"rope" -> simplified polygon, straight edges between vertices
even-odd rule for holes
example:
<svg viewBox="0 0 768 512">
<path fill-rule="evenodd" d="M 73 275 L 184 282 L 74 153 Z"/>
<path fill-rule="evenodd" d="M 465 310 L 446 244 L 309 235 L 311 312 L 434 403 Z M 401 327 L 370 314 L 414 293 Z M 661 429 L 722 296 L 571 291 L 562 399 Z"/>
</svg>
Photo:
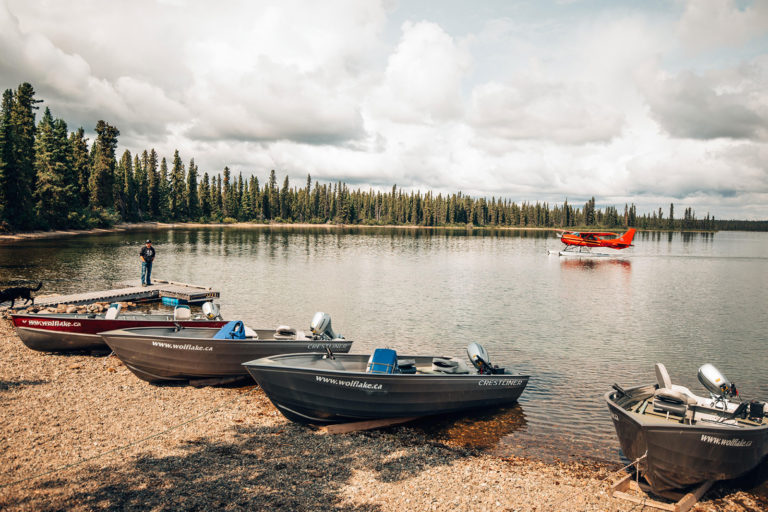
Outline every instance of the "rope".
<svg viewBox="0 0 768 512">
<path fill-rule="evenodd" d="M 647 449 L 646 452 L 640 457 L 636 459 L 632 462 L 605 477 L 605 478 L 598 480 L 597 484 L 601 484 L 610 478 L 615 474 L 634 466 L 647 457 Z M 554 503 L 552 507 L 556 507 L 569 500 L 573 498 L 573 496 L 569 495 Z M 576 490 L 577 492 L 581 492 L 582 495 L 585 492 Z"/>
<path fill-rule="evenodd" d="M 176 425 L 170 427 L 164 430 L 129 443 L 109 450 L 93 456 L 84 458 L 72 463 L 66 464 L 56 468 L 8 483 L 0 485 L 0 489 L 10 487 L 25 482 L 37 479 L 44 476 L 64 471 L 83 464 L 129 448 L 135 446 L 151 439 L 159 437 L 169 432 L 179 429 L 204 417 L 212 414 L 223 408 L 235 402 L 239 399 L 252 393 L 259 386 L 253 386 L 252 388 L 228 401 L 204 412 L 197 416 Z"/>
</svg>

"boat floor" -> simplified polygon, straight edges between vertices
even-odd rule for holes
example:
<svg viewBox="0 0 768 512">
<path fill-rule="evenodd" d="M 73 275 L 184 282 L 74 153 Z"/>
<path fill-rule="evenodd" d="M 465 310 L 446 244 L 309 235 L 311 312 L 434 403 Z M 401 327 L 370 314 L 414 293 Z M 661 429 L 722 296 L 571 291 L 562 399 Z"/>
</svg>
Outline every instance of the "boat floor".
<svg viewBox="0 0 768 512">
<path fill-rule="evenodd" d="M 716 408 L 701 404 L 689 406 L 689 414 L 683 416 L 668 412 L 654 410 L 653 395 L 643 399 L 639 399 L 623 406 L 625 410 L 640 415 L 647 424 L 666 425 L 670 424 L 705 425 L 727 426 L 739 428 L 758 427 L 764 425 L 746 418 L 730 418 L 730 413 Z"/>
</svg>

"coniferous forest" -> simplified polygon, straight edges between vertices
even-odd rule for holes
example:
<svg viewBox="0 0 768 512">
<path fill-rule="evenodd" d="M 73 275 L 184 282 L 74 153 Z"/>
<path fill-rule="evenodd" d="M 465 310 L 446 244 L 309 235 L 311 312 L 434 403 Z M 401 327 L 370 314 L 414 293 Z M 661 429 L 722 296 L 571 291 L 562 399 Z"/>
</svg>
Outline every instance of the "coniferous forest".
<svg viewBox="0 0 768 512">
<path fill-rule="evenodd" d="M 217 172 L 200 171 L 193 158 L 185 164 L 177 149 L 168 159 L 150 148 L 134 154 L 127 150 L 117 156 L 119 129 L 100 119 L 95 126 L 95 140 L 89 141 L 82 126 L 70 132 L 65 121 L 55 117 L 47 106 L 37 122 L 38 100 L 32 85 L 23 82 L 16 90 L 4 90 L 0 112 L 0 231 L 20 231 L 108 227 L 117 223 L 147 221 L 335 223 L 343 224 L 440 226 L 467 225 L 495 227 L 582 227 L 693 230 L 737 229 L 742 230 L 768 230 L 768 221 L 717 221 L 709 215 L 698 219 L 692 208 L 686 208 L 680 216 L 673 206 L 639 215 L 634 204 L 596 209 L 594 196 L 583 205 L 516 202 L 500 197 L 476 198 L 458 192 L 448 195 L 398 189 L 396 185 L 386 191 L 352 189 L 343 182 L 321 183 L 307 176 L 305 183 L 292 184 L 286 175 L 280 184 L 274 169 L 261 183 L 256 176 L 234 175 L 227 166 Z"/>
</svg>

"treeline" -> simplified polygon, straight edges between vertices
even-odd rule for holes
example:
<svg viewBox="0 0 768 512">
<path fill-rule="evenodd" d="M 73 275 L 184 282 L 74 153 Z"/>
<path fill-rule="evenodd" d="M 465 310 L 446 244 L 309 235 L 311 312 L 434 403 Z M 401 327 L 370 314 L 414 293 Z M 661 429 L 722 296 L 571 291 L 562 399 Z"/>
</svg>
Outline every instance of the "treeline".
<svg viewBox="0 0 768 512">
<path fill-rule="evenodd" d="M 594 197 L 581 206 L 524 202 L 520 204 L 503 198 L 473 198 L 460 192 L 448 195 L 401 190 L 395 186 L 389 191 L 351 189 L 344 183 L 320 183 L 307 176 L 306 183 L 293 186 L 286 175 L 280 186 L 274 169 L 262 184 L 256 176 L 233 175 L 227 166 L 219 173 L 200 172 L 193 158 L 185 165 L 177 149 L 169 162 L 152 148 L 135 155 L 126 150 L 117 158 L 118 128 L 100 120 L 95 127 L 96 139 L 89 145 L 83 127 L 69 133 L 65 120 L 55 118 L 46 107 L 39 122 L 35 123 L 37 104 L 32 86 L 25 82 L 15 91 L 4 91 L 0 116 L 0 229 L 8 231 L 24 230 L 105 227 L 121 221 L 288 222 L 438 226 L 460 225 L 542 227 L 595 227 L 616 228 L 632 226 L 645 229 L 722 229 L 724 224 L 707 215 L 699 220 L 691 208 L 686 209 L 682 218 L 675 218 L 673 204 L 665 217 L 663 210 L 638 215 L 634 204 L 625 204 L 621 212 L 616 207 L 596 208 Z M 745 221 L 739 221 L 738 229 L 745 229 Z M 752 225 L 768 229 L 766 223 Z"/>
</svg>

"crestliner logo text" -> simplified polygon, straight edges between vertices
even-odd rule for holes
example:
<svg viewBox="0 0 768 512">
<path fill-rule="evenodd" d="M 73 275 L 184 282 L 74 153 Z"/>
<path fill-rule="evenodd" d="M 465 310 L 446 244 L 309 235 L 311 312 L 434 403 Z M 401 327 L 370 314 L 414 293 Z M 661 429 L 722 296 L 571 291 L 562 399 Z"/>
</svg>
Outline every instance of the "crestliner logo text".
<svg viewBox="0 0 768 512">
<path fill-rule="evenodd" d="M 721 446 L 738 447 L 748 447 L 754 443 L 751 441 L 740 439 L 726 439 L 713 436 L 707 435 L 702 434 L 700 441 L 707 443 Z"/>
<path fill-rule="evenodd" d="M 346 346 L 344 344 L 322 343 L 311 343 L 307 345 L 307 348 L 311 350 L 328 348 L 332 349 L 342 349 Z"/>
<path fill-rule="evenodd" d="M 152 341 L 152 346 L 179 350 L 200 351 L 213 351 L 213 346 L 207 346 L 209 347 L 204 346 L 189 344 L 173 344 L 165 343 L 157 341 Z"/>
<path fill-rule="evenodd" d="M 524 380 L 518 379 L 483 379 L 478 381 L 478 386 L 518 386 L 522 384 Z"/>
<path fill-rule="evenodd" d="M 364 381 L 356 380 L 343 380 L 321 376 L 317 376 L 315 381 L 339 386 L 356 388 L 374 390 L 383 390 L 383 384 L 375 384 Z"/>
</svg>

